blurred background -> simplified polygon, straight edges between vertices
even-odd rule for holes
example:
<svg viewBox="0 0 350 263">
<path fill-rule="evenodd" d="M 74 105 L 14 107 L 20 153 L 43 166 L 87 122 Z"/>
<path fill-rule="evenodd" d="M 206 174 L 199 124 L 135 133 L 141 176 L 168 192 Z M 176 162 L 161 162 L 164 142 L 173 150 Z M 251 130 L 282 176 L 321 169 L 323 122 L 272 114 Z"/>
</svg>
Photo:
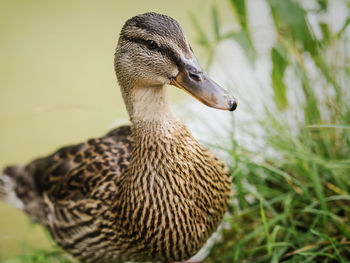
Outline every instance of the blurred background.
<svg viewBox="0 0 350 263">
<path fill-rule="evenodd" d="M 349 0 L 256 0 L 130 1 L 108 0 L 104 1 L 80 0 L 74 1 L 0 0 L 0 167 L 27 162 L 37 157 L 49 154 L 59 147 L 102 135 L 112 128 L 127 123 L 128 119 L 114 73 L 113 56 L 121 27 L 128 18 L 149 11 L 159 12 L 175 18 L 182 26 L 200 62 L 214 79 L 238 98 L 239 106 L 235 113 L 223 112 L 207 108 L 172 86 L 170 92 L 173 108 L 200 141 L 222 156 L 231 169 L 233 178 L 233 195 L 230 209 L 220 233 L 202 255 L 207 256 L 207 262 L 347 262 L 350 258 L 350 88 L 350 29 Z M 39 226 L 31 224 L 23 213 L 0 202 L 0 262 L 71 262 L 57 249 L 47 233 Z"/>
</svg>

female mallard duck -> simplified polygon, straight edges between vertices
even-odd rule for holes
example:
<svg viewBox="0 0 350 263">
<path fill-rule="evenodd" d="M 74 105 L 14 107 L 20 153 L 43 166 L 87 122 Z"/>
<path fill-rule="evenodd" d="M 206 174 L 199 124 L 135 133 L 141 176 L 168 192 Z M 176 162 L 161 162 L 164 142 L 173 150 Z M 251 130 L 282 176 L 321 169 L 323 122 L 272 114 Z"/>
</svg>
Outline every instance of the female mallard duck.
<svg viewBox="0 0 350 263">
<path fill-rule="evenodd" d="M 188 259 L 198 251 L 217 227 L 227 208 L 230 195 L 231 181 L 227 167 L 217 156 L 197 142 L 186 128 L 173 114 L 168 104 L 166 84 L 171 84 L 183 89 L 207 105 L 219 109 L 232 110 L 236 109 L 236 102 L 230 95 L 209 78 L 199 65 L 179 24 L 170 17 L 154 13 L 147 13 L 130 18 L 122 29 L 115 55 L 115 70 L 132 125 L 115 129 L 103 137 L 63 148 L 48 157 L 38 159 L 25 166 L 16 166 L 5 169 L 0 180 L 0 198 L 5 201 L 25 211 L 31 219 L 47 227 L 58 244 L 79 259 L 88 262 L 121 262 L 125 261 L 144 262 L 168 262 Z"/>
</svg>

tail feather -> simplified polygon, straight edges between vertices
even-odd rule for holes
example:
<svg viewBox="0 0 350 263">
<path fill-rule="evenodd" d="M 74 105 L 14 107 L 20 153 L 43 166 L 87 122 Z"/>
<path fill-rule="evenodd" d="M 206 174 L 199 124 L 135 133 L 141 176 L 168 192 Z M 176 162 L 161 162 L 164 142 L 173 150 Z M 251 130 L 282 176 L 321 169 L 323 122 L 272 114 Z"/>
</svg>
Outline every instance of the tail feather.
<svg viewBox="0 0 350 263">
<path fill-rule="evenodd" d="M 1 174 L 0 181 L 0 201 L 7 203 L 12 206 L 18 209 L 23 209 L 24 205 L 21 199 L 19 199 L 16 193 L 15 187 L 15 183 L 13 179 L 14 178 L 12 178 L 6 174 Z"/>
<path fill-rule="evenodd" d="M 2 174 L 0 171 L 0 201 L 8 204 L 27 213 L 28 215 L 33 221 L 40 222 L 44 219 L 43 210 L 44 205 L 41 196 L 37 193 L 35 185 L 34 180 L 31 174 L 25 167 L 19 166 L 12 166 L 14 167 L 9 167 L 4 170 Z"/>
<path fill-rule="evenodd" d="M 0 200 L 1 202 L 5 202 L 5 201 L 7 197 L 7 192 L 6 188 L 5 183 L 3 180 L 4 175 L 5 176 L 7 176 L 1 173 L 0 174 Z"/>
</svg>

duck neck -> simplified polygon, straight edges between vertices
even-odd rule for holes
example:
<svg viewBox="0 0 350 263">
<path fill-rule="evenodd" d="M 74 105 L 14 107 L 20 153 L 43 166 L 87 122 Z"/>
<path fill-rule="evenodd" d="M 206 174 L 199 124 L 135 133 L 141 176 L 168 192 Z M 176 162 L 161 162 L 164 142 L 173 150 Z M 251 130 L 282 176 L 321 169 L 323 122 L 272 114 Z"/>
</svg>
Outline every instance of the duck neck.
<svg viewBox="0 0 350 263">
<path fill-rule="evenodd" d="M 192 139 L 184 125 L 175 117 L 170 108 L 167 91 L 165 86 L 157 87 L 135 87 L 131 89 L 129 94 L 123 94 L 132 124 L 132 130 L 134 142 L 133 147 L 133 151 L 130 165 L 128 170 L 129 172 L 127 185 L 131 187 L 137 187 L 145 184 L 133 185 L 140 180 L 146 180 L 150 175 L 154 176 L 168 170 L 169 168 L 168 164 L 175 161 L 174 153 L 176 147 L 180 147 L 185 148 L 182 144 Z M 142 171 L 146 170 L 145 165 L 146 163 L 149 170 L 144 172 L 151 172 L 146 176 Z M 169 171 L 167 174 L 170 175 Z"/>
<path fill-rule="evenodd" d="M 124 94 L 124 98 L 126 105 L 132 124 L 136 127 L 144 123 L 163 123 L 165 124 L 170 121 L 176 120 L 176 118 L 172 112 L 169 103 L 168 96 L 168 92 L 166 86 L 156 86 L 148 87 L 136 86 L 132 88 L 128 94 Z"/>
</svg>

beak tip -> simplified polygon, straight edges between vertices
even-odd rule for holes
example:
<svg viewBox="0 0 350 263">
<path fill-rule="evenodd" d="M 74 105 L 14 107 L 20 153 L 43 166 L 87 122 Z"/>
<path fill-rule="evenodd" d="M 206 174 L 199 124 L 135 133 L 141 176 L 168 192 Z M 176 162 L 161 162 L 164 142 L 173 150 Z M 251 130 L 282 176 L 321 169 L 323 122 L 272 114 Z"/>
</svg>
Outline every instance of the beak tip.
<svg viewBox="0 0 350 263">
<path fill-rule="evenodd" d="M 235 99 L 231 98 L 230 99 L 229 97 L 228 102 L 230 109 L 228 110 L 233 111 L 237 108 L 237 101 Z"/>
</svg>

